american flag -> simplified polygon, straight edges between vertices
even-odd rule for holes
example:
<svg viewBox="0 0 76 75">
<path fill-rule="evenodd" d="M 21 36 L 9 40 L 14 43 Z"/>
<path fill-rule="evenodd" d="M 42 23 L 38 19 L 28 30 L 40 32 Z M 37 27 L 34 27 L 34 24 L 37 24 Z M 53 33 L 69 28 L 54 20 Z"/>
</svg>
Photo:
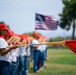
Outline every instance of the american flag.
<svg viewBox="0 0 76 75">
<path fill-rule="evenodd" d="M 48 15 L 44 16 L 46 15 L 36 14 L 35 21 L 36 21 L 35 25 L 36 23 L 35 28 L 37 30 L 56 30 L 57 28 L 58 23 L 57 19 L 53 16 L 46 16 Z"/>
</svg>

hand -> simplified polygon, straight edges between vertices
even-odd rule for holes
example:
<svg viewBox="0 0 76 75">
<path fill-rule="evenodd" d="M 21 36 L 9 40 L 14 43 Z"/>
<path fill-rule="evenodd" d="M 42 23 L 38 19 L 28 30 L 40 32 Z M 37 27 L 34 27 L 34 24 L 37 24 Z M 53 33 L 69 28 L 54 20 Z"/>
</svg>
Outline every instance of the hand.
<svg viewBox="0 0 76 75">
<path fill-rule="evenodd" d="M 18 48 L 18 45 L 14 45 L 16 46 L 11 46 L 11 49 L 15 49 Z"/>
</svg>

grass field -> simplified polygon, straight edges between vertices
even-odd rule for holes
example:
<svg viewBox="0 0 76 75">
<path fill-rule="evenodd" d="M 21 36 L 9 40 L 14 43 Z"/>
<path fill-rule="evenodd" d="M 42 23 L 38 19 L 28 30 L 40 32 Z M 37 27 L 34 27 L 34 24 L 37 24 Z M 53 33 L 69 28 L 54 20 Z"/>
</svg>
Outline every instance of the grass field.
<svg viewBox="0 0 76 75">
<path fill-rule="evenodd" d="M 46 67 L 39 73 L 33 73 L 33 67 L 31 62 L 30 64 L 29 75 L 76 75 L 76 54 L 74 54 L 71 50 L 67 49 L 56 49 L 58 50 L 54 49 L 49 49 L 48 51 L 48 55 L 46 63 Z"/>
</svg>

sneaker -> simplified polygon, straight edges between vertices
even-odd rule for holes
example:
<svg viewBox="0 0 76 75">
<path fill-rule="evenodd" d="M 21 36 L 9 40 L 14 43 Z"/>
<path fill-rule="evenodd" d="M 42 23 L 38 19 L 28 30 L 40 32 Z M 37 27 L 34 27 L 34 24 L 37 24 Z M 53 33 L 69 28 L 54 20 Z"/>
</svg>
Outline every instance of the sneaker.
<svg viewBox="0 0 76 75">
<path fill-rule="evenodd" d="M 38 73 L 41 71 L 39 70 L 37 71 L 35 72 Z"/>
</svg>

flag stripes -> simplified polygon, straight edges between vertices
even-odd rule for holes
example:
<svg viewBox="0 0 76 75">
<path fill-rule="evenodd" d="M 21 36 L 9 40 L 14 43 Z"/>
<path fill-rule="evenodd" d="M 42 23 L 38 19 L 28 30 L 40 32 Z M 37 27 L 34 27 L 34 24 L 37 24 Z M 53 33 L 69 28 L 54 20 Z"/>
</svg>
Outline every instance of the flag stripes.
<svg viewBox="0 0 76 75">
<path fill-rule="evenodd" d="M 55 17 L 51 16 L 45 16 L 40 14 L 36 14 L 36 19 L 35 17 L 36 23 L 35 21 L 36 26 L 35 24 L 35 29 L 42 30 L 56 30 L 57 28 L 57 23 L 58 25 L 57 20 Z"/>
</svg>

